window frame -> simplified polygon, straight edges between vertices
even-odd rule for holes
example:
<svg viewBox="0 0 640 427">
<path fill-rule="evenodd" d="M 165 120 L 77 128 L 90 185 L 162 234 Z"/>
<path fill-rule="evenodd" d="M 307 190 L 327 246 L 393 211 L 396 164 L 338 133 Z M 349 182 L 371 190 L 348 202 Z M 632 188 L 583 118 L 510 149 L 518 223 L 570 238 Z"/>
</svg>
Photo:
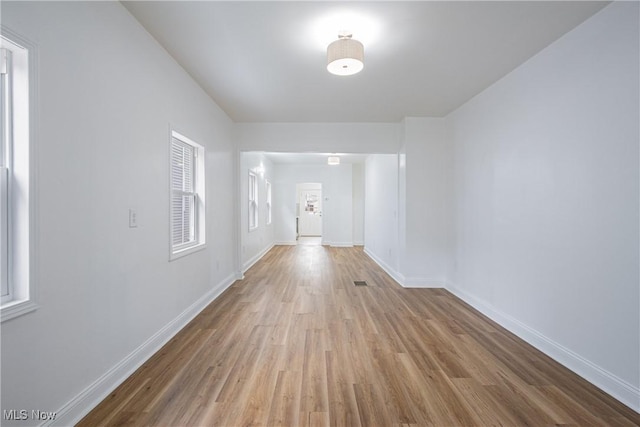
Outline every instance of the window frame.
<svg viewBox="0 0 640 427">
<path fill-rule="evenodd" d="M 0 48 L 0 128 L 2 132 L 0 136 L 0 291 L 0 304 L 4 305 L 13 301 L 14 297 L 13 284 L 11 278 L 12 267 L 9 259 L 12 246 L 11 237 L 11 230 L 12 222 L 10 217 L 12 204 L 11 179 L 11 175 L 13 168 L 12 161 L 13 133 L 12 129 L 13 125 L 12 77 L 13 73 L 12 60 L 11 61 L 13 50 L 6 47 L 8 40 L 4 39 Z"/>
<path fill-rule="evenodd" d="M 249 170 L 248 175 L 248 227 L 250 232 L 258 229 L 259 225 L 259 212 L 258 195 L 259 197 L 258 188 L 258 174 L 252 170 Z"/>
<path fill-rule="evenodd" d="M 169 150 L 169 261 L 174 260 L 206 248 L 206 229 L 205 220 L 206 216 L 205 183 L 205 150 L 203 146 L 173 129 L 170 128 Z M 192 170 L 191 174 L 192 190 L 174 189 L 174 146 L 187 146 L 193 150 L 191 160 Z M 191 240 L 175 244 L 174 239 L 175 231 L 174 198 L 178 195 L 184 200 L 185 196 L 194 198 L 190 215 L 190 233 Z"/>
<path fill-rule="evenodd" d="M 7 64 L 7 80 L 9 99 L 7 99 L 8 122 L 3 126 L 10 140 L 3 141 L 1 146 L 6 160 L 5 178 L 6 184 L 0 192 L 4 197 L 0 205 L 6 208 L 4 221 L 6 226 L 5 238 L 0 246 L 6 243 L 3 261 L 9 293 L 0 299 L 0 321 L 3 322 L 36 310 L 38 306 L 36 302 L 36 262 L 37 234 L 35 229 L 36 223 L 36 139 L 37 61 L 37 49 L 35 44 L 0 24 L 0 48 L 11 51 L 11 60 Z"/>
<path fill-rule="evenodd" d="M 272 223 L 272 186 L 271 182 L 267 179 L 266 181 L 265 179 L 266 195 L 266 225 L 271 225 Z"/>
</svg>

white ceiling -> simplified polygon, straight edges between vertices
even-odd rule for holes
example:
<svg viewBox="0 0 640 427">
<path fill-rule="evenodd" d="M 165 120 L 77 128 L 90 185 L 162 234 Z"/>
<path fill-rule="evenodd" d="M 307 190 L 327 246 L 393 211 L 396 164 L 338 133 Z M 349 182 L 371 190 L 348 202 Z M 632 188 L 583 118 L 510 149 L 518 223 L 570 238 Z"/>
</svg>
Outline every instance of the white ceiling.
<svg viewBox="0 0 640 427">
<path fill-rule="evenodd" d="M 408 116 L 442 117 L 464 103 L 603 7 L 607 2 L 579 1 L 526 2 L 522 1 L 468 2 L 447 1 L 371 2 L 283 1 L 234 2 L 128 1 L 122 3 L 187 71 L 235 122 L 397 122 Z M 326 70 L 326 46 L 341 29 L 349 29 L 365 46 L 365 69 L 359 74 L 347 77 L 332 76 Z M 337 16 L 346 14 L 353 16 L 347 23 L 336 24 Z"/>
</svg>

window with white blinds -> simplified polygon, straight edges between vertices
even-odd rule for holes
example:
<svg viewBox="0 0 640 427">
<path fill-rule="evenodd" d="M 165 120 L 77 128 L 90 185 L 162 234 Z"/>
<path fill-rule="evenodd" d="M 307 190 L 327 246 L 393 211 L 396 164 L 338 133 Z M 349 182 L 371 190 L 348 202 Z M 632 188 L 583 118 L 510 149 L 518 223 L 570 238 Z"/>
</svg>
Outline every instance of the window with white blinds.
<svg viewBox="0 0 640 427">
<path fill-rule="evenodd" d="M 170 231 L 171 251 L 174 255 L 198 246 L 204 243 L 204 164 L 203 160 L 204 148 L 176 132 L 172 132 L 171 145 L 170 178 L 171 195 L 170 206 L 170 221 L 171 227 Z"/>
<path fill-rule="evenodd" d="M 34 239 L 33 231 L 36 217 L 34 200 L 35 190 L 31 156 L 34 151 L 34 135 L 31 131 L 31 112 L 36 109 L 33 83 L 37 82 L 35 65 L 36 49 L 35 45 L 7 28 L 0 25 L 0 124 L 0 271 L 1 293 L 0 315 L 2 322 L 30 312 L 38 308 L 35 300 L 36 290 L 35 277 L 32 273 L 35 262 Z"/>
<path fill-rule="evenodd" d="M 253 172 L 249 170 L 249 175 L 248 186 L 249 184 L 248 192 L 249 198 L 248 202 L 249 224 L 249 231 L 256 229 L 258 226 L 258 182 L 257 175 Z"/>
</svg>

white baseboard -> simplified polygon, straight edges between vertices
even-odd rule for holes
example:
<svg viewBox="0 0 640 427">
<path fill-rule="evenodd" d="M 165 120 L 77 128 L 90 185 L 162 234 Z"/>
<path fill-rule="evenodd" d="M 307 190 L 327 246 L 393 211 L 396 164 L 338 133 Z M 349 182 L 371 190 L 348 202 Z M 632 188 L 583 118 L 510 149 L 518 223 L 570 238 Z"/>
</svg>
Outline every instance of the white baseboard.
<svg viewBox="0 0 640 427">
<path fill-rule="evenodd" d="M 243 264 L 243 273 L 247 271 L 265 255 L 276 245 L 272 243 L 266 247 L 261 251 L 249 260 Z"/>
<path fill-rule="evenodd" d="M 446 289 L 497 323 L 572 371 L 585 379 L 638 413 L 640 413 L 640 389 L 611 373 L 603 369 L 567 348 L 545 336 L 514 318 L 496 309 L 490 304 L 456 287 L 452 283 L 447 283 Z"/>
<path fill-rule="evenodd" d="M 354 246 L 352 242 L 331 242 L 326 244 L 330 245 L 328 246 L 335 247 L 352 247 Z"/>
<path fill-rule="evenodd" d="M 401 273 L 392 268 L 373 253 L 365 247 L 363 252 L 367 255 L 398 283 L 405 288 L 445 288 L 446 284 L 443 280 L 417 277 L 406 277 Z"/>
<path fill-rule="evenodd" d="M 219 283 L 180 314 L 121 361 L 114 366 L 57 411 L 56 419 L 42 424 L 44 426 L 69 426 L 77 423 L 106 397 L 183 328 L 236 280 L 236 274 L 233 273 Z"/>
<path fill-rule="evenodd" d="M 353 243 L 349 242 L 343 242 L 345 243 L 338 242 L 334 242 L 322 241 L 321 244 L 333 247 L 353 247 L 354 245 Z M 296 245 L 299 243 L 296 241 L 279 241 L 274 244 L 277 245 Z"/>
<path fill-rule="evenodd" d="M 444 280 L 431 278 L 411 277 L 404 277 L 404 283 L 402 283 L 403 287 L 408 288 L 445 288 L 446 284 Z"/>
<path fill-rule="evenodd" d="M 402 275 L 378 257 L 365 246 L 364 249 L 364 253 L 368 256 L 377 264 L 398 283 L 403 287 L 404 277 Z"/>
</svg>

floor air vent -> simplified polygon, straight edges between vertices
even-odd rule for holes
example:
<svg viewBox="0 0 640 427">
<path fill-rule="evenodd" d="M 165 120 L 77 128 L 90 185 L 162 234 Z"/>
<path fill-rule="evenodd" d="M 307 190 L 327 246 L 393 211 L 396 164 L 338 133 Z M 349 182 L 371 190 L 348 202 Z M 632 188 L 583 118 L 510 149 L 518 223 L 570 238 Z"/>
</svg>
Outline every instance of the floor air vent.
<svg viewBox="0 0 640 427">
<path fill-rule="evenodd" d="M 366 281 L 354 281 L 355 286 L 367 286 L 367 285 Z"/>
</svg>

